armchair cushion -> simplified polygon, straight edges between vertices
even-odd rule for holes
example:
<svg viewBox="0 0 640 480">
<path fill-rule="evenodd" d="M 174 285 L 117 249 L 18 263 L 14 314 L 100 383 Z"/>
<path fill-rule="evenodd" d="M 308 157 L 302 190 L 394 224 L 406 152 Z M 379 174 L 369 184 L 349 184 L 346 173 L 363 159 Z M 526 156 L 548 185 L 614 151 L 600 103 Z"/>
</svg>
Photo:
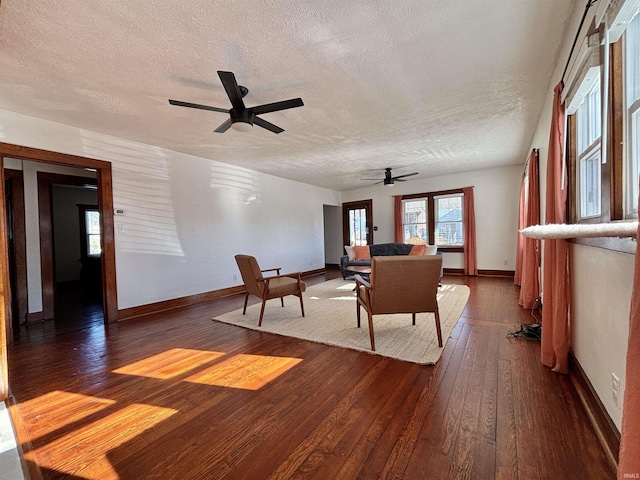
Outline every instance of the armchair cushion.
<svg viewBox="0 0 640 480">
<path fill-rule="evenodd" d="M 298 290 L 298 282 L 297 278 L 286 276 L 278 276 L 274 277 L 265 277 L 265 283 L 268 283 L 268 294 L 270 297 L 277 298 L 282 296 L 296 293 Z M 300 291 L 302 292 L 306 291 L 306 284 L 304 281 L 300 281 Z"/>
</svg>

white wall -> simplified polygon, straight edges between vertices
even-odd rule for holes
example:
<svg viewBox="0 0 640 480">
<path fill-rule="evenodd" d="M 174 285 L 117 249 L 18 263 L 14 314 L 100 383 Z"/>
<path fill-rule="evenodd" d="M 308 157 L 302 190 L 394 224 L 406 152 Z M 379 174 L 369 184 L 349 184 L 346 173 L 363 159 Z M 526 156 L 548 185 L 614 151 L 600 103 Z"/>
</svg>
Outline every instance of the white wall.
<svg viewBox="0 0 640 480">
<path fill-rule="evenodd" d="M 570 248 L 571 258 L 571 312 L 570 317 L 572 336 L 571 349 L 615 424 L 620 430 L 622 414 L 620 407 L 614 405 L 611 396 L 611 373 L 615 373 L 620 379 L 620 399 L 624 391 L 625 362 L 628 340 L 630 301 L 634 256 L 600 248 L 571 244 Z M 584 9 L 584 3 L 576 3 L 571 23 L 566 30 L 565 41 L 547 90 L 548 96 L 530 147 L 540 149 L 541 204 L 542 224 L 545 217 L 546 177 L 549 137 L 554 87 L 561 80 L 566 61 Z M 590 25 L 595 8 L 591 8 L 584 24 Z"/>
<path fill-rule="evenodd" d="M 439 191 L 474 186 L 474 196 L 476 219 L 477 263 L 480 270 L 515 270 L 516 237 L 519 195 L 523 165 L 505 167 L 476 171 L 397 183 L 392 189 L 380 185 L 343 192 L 342 197 L 344 202 L 368 199 L 372 199 L 373 207 L 373 224 L 379 228 L 374 234 L 374 243 L 394 242 L 393 195 L 399 195 Z M 462 253 L 448 253 L 443 255 L 444 268 L 464 268 Z"/>
<path fill-rule="evenodd" d="M 571 280 L 572 287 L 571 310 L 572 350 L 584 370 L 588 373 L 593 386 L 616 425 L 620 428 L 622 415 L 622 396 L 624 389 L 624 377 L 628 336 L 628 320 L 633 279 L 634 255 L 576 244 L 572 244 L 570 248 Z M 611 376 L 613 372 L 620 380 L 622 390 L 617 405 L 612 396 Z M 617 267 L 614 275 L 611 269 L 612 264 Z"/>
<path fill-rule="evenodd" d="M 6 111 L 0 109 L 0 141 L 104 160 L 112 162 L 114 206 L 125 209 L 125 216 L 115 216 L 115 234 L 118 308 L 122 309 L 238 285 L 242 282 L 232 277 L 238 272 L 233 256 L 239 252 L 255 255 L 263 268 L 281 266 L 285 272 L 324 268 L 323 205 L 341 205 L 340 193 L 192 156 L 145 145 Z M 35 307 L 30 296 L 29 307 L 33 312 Z"/>
<path fill-rule="evenodd" d="M 342 218 L 342 210 L 340 207 L 324 205 L 324 220 L 325 254 L 325 263 L 338 265 L 340 262 L 340 258 L 344 253 L 342 242 L 343 235 Z"/>
</svg>

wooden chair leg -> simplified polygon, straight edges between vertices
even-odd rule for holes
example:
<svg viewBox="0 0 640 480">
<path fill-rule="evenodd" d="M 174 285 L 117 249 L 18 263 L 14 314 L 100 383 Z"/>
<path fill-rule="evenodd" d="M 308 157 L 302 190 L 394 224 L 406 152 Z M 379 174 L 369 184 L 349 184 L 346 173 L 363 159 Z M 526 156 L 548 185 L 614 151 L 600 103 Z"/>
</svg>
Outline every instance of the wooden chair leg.
<svg viewBox="0 0 640 480">
<path fill-rule="evenodd" d="M 435 320 L 437 333 L 438 341 L 438 346 L 440 347 L 444 346 L 443 345 L 440 320 L 438 307 L 436 304 L 435 313 Z"/>
<path fill-rule="evenodd" d="M 266 303 L 266 299 L 263 299 L 260 313 L 259 322 L 258 326 L 261 326 L 264 312 Z"/>
<path fill-rule="evenodd" d="M 299 296 L 300 300 L 300 304 L 302 315 L 303 318 L 305 315 L 304 310 L 303 297 L 301 292 Z"/>
<path fill-rule="evenodd" d="M 356 303 L 357 319 L 357 328 L 359 328 L 361 327 L 360 316 L 360 310 L 361 306 L 359 301 L 357 299 Z"/>
<path fill-rule="evenodd" d="M 368 315 L 369 332 L 370 336 L 371 348 L 372 351 L 375 351 L 375 346 L 374 333 L 372 315 L 370 311 L 367 311 Z"/>
<path fill-rule="evenodd" d="M 249 293 L 247 292 L 246 291 L 245 296 L 243 312 L 243 316 L 246 312 L 246 310 L 248 301 Z"/>
</svg>

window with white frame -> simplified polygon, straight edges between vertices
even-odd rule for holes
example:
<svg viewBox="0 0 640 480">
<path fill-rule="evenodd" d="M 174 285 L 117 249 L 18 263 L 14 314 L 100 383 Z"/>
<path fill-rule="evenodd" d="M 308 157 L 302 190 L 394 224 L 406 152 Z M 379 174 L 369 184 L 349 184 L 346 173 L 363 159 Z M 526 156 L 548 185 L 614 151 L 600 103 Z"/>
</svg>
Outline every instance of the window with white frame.
<svg viewBox="0 0 640 480">
<path fill-rule="evenodd" d="M 626 160 L 624 167 L 626 180 L 624 189 L 625 207 L 625 217 L 630 218 L 638 218 L 638 189 L 640 158 L 640 36 L 640 16 L 636 14 L 632 21 L 627 26 L 624 39 L 624 68 L 625 72 L 624 79 L 625 100 L 624 117 L 626 140 Z"/>
<path fill-rule="evenodd" d="M 591 79 L 592 83 L 582 102 L 576 111 L 577 121 L 577 153 L 578 183 L 577 188 L 578 194 L 579 218 L 583 219 L 601 216 L 601 93 L 599 75 L 595 79 Z"/>
<path fill-rule="evenodd" d="M 464 246 L 463 230 L 463 194 L 449 194 L 451 195 L 434 196 L 435 228 L 435 244 L 439 246 Z"/>
</svg>

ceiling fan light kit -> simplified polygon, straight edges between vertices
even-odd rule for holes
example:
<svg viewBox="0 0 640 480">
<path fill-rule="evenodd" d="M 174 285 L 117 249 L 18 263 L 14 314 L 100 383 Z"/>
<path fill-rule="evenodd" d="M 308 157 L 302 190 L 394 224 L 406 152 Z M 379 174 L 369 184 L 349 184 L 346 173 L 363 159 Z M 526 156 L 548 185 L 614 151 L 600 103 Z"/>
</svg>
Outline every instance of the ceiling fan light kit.
<svg viewBox="0 0 640 480">
<path fill-rule="evenodd" d="M 237 121 L 232 123 L 231 128 L 239 132 L 247 132 L 252 130 L 253 125 L 250 123 L 241 121 Z"/>
<path fill-rule="evenodd" d="M 238 85 L 235 76 L 232 72 L 218 71 L 218 74 L 229 99 L 232 105 L 232 109 L 227 109 L 168 99 L 170 105 L 220 112 L 229 114 L 229 119 L 213 131 L 217 133 L 223 133 L 230 128 L 240 132 L 247 132 L 251 130 L 254 124 L 266 129 L 274 133 L 279 134 L 285 130 L 257 116 L 258 115 L 303 106 L 304 104 L 301 98 L 298 98 L 250 107 L 246 107 L 242 98 L 248 94 L 248 88 Z"/>
</svg>

